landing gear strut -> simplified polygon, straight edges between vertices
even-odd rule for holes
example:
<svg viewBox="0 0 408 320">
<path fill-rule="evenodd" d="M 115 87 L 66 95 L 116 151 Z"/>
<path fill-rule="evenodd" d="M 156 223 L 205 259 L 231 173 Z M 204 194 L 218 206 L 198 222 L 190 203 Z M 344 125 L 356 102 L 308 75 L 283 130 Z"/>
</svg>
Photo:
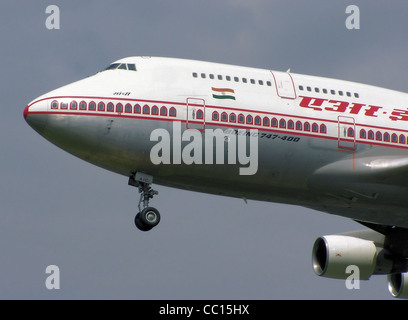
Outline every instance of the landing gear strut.
<svg viewBox="0 0 408 320">
<path fill-rule="evenodd" d="M 151 185 L 154 177 L 143 173 L 137 172 L 137 173 L 129 177 L 129 181 L 128 184 L 132 186 L 138 187 L 140 195 L 139 205 L 138 203 L 139 212 L 136 216 L 134 221 L 137 228 L 142 231 L 148 231 L 157 226 L 160 221 L 160 214 L 158 210 L 152 207 L 149 207 L 149 200 L 153 198 L 153 196 L 158 194 L 157 190 L 152 190 Z M 143 205 L 143 210 L 141 206 L 141 205 Z"/>
</svg>

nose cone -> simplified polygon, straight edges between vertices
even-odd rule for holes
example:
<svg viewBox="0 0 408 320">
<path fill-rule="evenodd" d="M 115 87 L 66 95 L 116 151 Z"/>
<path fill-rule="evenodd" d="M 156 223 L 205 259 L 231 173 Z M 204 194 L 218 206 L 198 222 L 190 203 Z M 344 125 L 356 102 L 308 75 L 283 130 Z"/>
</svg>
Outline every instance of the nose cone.
<svg viewBox="0 0 408 320">
<path fill-rule="evenodd" d="M 38 100 L 32 102 L 25 107 L 23 114 L 25 121 L 36 131 L 41 134 L 42 134 L 46 126 L 48 114 L 47 113 L 47 100 Z"/>
</svg>

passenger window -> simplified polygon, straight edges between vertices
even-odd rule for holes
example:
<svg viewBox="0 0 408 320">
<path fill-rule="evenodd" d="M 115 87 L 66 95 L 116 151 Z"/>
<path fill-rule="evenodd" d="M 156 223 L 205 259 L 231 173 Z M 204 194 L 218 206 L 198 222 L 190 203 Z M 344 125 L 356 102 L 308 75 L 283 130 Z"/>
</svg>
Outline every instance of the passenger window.
<svg viewBox="0 0 408 320">
<path fill-rule="evenodd" d="M 202 110 L 198 110 L 196 114 L 197 119 L 203 119 L 204 115 Z"/>
<path fill-rule="evenodd" d="M 150 114 L 150 107 L 148 105 L 144 105 L 143 108 L 143 114 Z"/>
<path fill-rule="evenodd" d="M 70 109 L 72 110 L 76 110 L 78 107 L 78 105 L 76 101 L 71 101 L 70 105 L 69 106 Z"/>
<path fill-rule="evenodd" d="M 109 112 L 113 112 L 114 110 L 114 104 L 110 102 L 110 103 L 107 104 L 107 111 Z"/>
<path fill-rule="evenodd" d="M 86 110 L 86 108 L 87 106 L 85 101 L 81 101 L 79 105 L 79 109 L 82 110 Z"/>
<path fill-rule="evenodd" d="M 288 123 L 288 129 L 292 129 L 293 131 L 294 127 L 294 122 L 291 120 L 289 120 Z"/>
<path fill-rule="evenodd" d="M 137 103 L 134 107 L 134 113 L 136 114 L 140 114 L 141 112 L 141 106 L 138 104 Z M 126 112 L 129 112 L 127 111 L 128 109 L 128 105 L 126 105 Z M 131 114 L 131 108 L 130 106 L 129 111 Z"/>
<path fill-rule="evenodd" d="M 265 126 L 269 126 L 269 124 L 270 122 L 268 117 L 264 117 L 263 121 L 263 125 Z"/>
</svg>

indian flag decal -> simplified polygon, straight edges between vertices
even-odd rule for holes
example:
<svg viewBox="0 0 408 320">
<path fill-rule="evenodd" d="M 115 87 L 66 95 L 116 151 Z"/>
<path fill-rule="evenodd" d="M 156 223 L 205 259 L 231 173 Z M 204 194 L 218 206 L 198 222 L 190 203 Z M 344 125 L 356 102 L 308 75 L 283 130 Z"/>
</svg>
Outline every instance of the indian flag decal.
<svg viewBox="0 0 408 320">
<path fill-rule="evenodd" d="M 213 98 L 218 99 L 228 99 L 235 100 L 235 92 L 233 89 L 227 88 L 216 88 L 212 87 L 212 93 Z"/>
</svg>

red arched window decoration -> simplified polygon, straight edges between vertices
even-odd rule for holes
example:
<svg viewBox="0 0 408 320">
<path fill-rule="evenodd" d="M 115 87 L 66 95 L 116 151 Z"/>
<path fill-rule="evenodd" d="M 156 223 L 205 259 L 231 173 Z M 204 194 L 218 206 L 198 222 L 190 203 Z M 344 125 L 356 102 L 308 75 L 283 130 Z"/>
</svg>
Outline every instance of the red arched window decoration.
<svg viewBox="0 0 408 320">
<path fill-rule="evenodd" d="M 114 104 L 111 102 L 110 101 L 107 105 L 107 111 L 109 112 L 113 112 L 114 110 Z"/>
<path fill-rule="evenodd" d="M 155 104 L 152 108 L 152 115 L 159 115 L 159 110 L 157 106 Z"/>
<path fill-rule="evenodd" d="M 268 117 L 264 117 L 263 120 L 263 126 L 268 126 L 269 128 L 270 122 L 270 121 Z"/>
<path fill-rule="evenodd" d="M 241 124 L 245 123 L 245 118 L 243 114 L 239 114 L 238 117 L 238 123 L 242 123 Z"/>
<path fill-rule="evenodd" d="M 294 122 L 291 120 L 289 120 L 288 123 L 288 129 L 289 129 L 293 130 L 294 128 Z"/>
<path fill-rule="evenodd" d="M 150 114 L 150 107 L 148 105 L 144 105 L 143 108 L 143 114 Z"/>
<path fill-rule="evenodd" d="M 197 109 L 196 118 L 201 120 L 202 119 L 204 118 L 204 114 L 202 110 L 199 109 L 198 111 Z"/>
<path fill-rule="evenodd" d="M 178 116 L 177 115 L 176 109 L 173 107 L 171 107 L 169 111 L 169 116 L 174 117 Z"/>
<path fill-rule="evenodd" d="M 254 125 L 261 125 L 261 117 L 260 116 L 256 116 L 255 119 L 254 123 L 256 124 Z"/>
<path fill-rule="evenodd" d="M 286 128 L 286 120 L 282 119 L 279 121 L 279 127 L 282 128 Z"/>
<path fill-rule="evenodd" d="M 87 105 L 85 101 L 81 101 L 79 104 L 79 109 L 82 110 L 86 110 L 87 109 Z"/>
<path fill-rule="evenodd" d="M 160 115 L 163 116 L 167 116 L 167 108 L 164 106 L 162 106 L 160 110 Z"/>
</svg>

